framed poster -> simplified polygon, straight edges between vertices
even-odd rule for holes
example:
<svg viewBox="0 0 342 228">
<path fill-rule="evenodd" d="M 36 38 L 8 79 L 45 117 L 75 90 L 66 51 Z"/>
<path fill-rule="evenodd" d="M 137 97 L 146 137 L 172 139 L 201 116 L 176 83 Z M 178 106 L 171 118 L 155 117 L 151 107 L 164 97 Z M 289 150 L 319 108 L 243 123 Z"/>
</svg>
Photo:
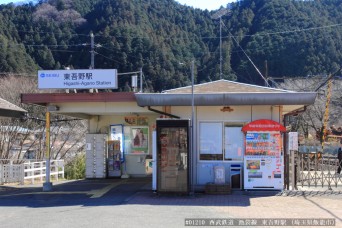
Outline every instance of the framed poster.
<svg viewBox="0 0 342 228">
<path fill-rule="evenodd" d="M 148 126 L 134 126 L 136 127 L 131 127 L 131 152 L 134 153 L 148 153 L 149 131 L 149 130 Z"/>
</svg>

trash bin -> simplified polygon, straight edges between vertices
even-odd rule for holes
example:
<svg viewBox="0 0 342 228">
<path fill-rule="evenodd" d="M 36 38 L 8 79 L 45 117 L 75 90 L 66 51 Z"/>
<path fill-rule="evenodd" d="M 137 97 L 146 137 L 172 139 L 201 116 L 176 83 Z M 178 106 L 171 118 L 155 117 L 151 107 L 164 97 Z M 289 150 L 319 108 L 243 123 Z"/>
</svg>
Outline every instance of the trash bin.
<svg viewBox="0 0 342 228">
<path fill-rule="evenodd" d="M 230 169 L 230 178 L 231 188 L 234 189 L 242 189 L 242 165 L 240 164 L 231 164 Z"/>
</svg>

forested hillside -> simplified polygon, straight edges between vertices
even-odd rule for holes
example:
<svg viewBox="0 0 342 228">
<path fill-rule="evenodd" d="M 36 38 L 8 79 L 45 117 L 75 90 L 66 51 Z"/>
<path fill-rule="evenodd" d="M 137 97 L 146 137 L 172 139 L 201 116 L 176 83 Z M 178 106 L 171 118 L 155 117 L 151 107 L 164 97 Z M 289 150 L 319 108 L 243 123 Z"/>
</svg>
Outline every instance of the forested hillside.
<svg viewBox="0 0 342 228">
<path fill-rule="evenodd" d="M 219 21 L 211 18 L 214 12 L 204 11 L 181 5 L 172 0 L 46 0 L 38 3 L 16 6 L 11 4 L 0 6 L 0 76 L 10 73 L 35 75 L 37 69 L 90 68 L 90 32 L 95 34 L 95 68 L 116 68 L 120 72 L 137 71 L 142 66 L 146 83 L 144 87 L 153 92 L 189 84 L 190 66 L 185 63 L 196 60 L 196 82 L 208 81 L 219 79 L 220 70 L 219 63 L 220 56 Z M 231 12 L 222 17 L 222 36 L 223 78 L 250 83 L 263 84 L 262 79 L 246 56 L 247 54 L 264 75 L 266 60 L 268 68 L 267 75 L 273 77 L 299 77 L 332 73 L 339 69 L 342 61 L 342 2 L 338 0 L 305 1 L 293 0 L 244 0 L 227 5 Z M 128 79 L 118 81 L 124 84 Z"/>
</svg>

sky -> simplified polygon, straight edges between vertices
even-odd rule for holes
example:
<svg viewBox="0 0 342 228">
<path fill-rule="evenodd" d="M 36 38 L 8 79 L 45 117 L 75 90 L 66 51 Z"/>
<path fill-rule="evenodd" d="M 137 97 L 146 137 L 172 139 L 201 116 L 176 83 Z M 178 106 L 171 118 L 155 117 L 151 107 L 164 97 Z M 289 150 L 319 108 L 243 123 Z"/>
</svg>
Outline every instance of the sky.
<svg viewBox="0 0 342 228">
<path fill-rule="evenodd" d="M 30 1 L 22 0 L 0 0 L 0 4 L 7 4 L 11 2 L 15 3 L 18 2 L 28 2 Z"/>
<path fill-rule="evenodd" d="M 222 6 L 226 7 L 227 3 L 231 2 L 235 2 L 237 0 L 175 0 L 178 2 L 184 5 L 186 4 L 188 6 L 192 6 L 195 8 L 199 8 L 204 10 L 206 9 L 211 10 L 215 10 L 220 8 L 220 6 Z M 17 2 L 30 2 L 27 0 L 0 0 L 0 4 L 6 4 L 12 2 L 16 3 Z"/>
</svg>

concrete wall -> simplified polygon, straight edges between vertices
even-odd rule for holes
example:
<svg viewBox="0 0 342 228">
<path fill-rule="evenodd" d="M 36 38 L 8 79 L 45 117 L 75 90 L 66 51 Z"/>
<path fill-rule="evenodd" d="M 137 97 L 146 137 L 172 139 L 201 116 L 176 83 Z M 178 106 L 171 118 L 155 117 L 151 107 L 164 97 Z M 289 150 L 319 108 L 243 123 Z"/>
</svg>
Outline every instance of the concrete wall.
<svg viewBox="0 0 342 228">
<path fill-rule="evenodd" d="M 225 167 L 226 182 L 230 183 L 230 172 L 231 164 L 241 164 L 244 162 L 234 161 L 200 161 L 198 150 L 199 124 L 202 121 L 217 121 L 225 123 L 247 123 L 259 119 L 271 119 L 278 122 L 281 119 L 280 114 L 280 107 L 276 106 L 229 106 L 233 110 L 230 112 L 221 112 L 222 106 L 202 106 L 200 107 L 195 107 L 194 120 L 195 118 L 194 133 L 195 137 L 194 142 L 194 151 L 192 157 L 193 176 L 192 178 L 196 189 L 203 189 L 205 184 L 209 182 L 214 182 L 214 167 L 220 165 Z M 102 111 L 104 115 L 92 116 L 89 122 L 89 133 L 104 133 L 109 134 L 109 126 L 115 124 L 122 124 L 125 126 L 130 126 L 125 121 L 125 116 L 133 116 L 132 112 L 143 116 L 148 117 L 149 127 L 149 150 L 148 154 L 152 154 L 152 132 L 155 126 L 155 121 L 161 114 L 146 114 L 147 108 L 144 109 L 140 107 L 131 107 L 131 103 L 123 103 L 118 110 L 118 105 L 114 106 L 107 104 L 98 104 L 92 107 Z M 146 170 L 145 163 L 146 155 L 127 154 L 125 167 L 128 174 L 135 176 L 142 176 L 146 174 Z M 177 107 L 171 107 L 171 114 L 181 117 L 183 119 L 192 119 L 192 111 L 191 107 L 185 107 L 179 106 Z M 89 111 L 89 108 L 72 106 L 70 109 L 76 109 L 80 112 L 84 111 L 85 109 Z M 65 110 L 67 110 L 68 106 L 64 106 Z M 112 113 L 107 115 L 105 113 Z"/>
</svg>

